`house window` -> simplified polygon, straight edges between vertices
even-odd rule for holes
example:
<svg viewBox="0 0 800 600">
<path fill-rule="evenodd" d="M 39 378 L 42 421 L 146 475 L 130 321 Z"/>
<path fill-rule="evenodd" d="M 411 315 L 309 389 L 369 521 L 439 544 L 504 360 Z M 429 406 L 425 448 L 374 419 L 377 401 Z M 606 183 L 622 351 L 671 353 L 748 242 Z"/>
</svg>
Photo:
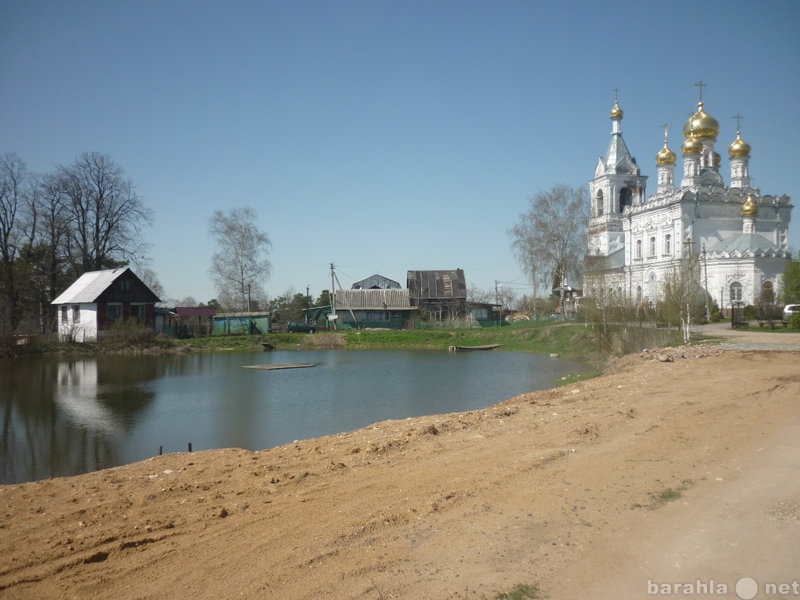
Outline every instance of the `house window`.
<svg viewBox="0 0 800 600">
<path fill-rule="evenodd" d="M 650 237 L 649 242 L 649 257 L 655 257 L 656 253 L 656 238 L 654 237 Z"/>
<path fill-rule="evenodd" d="M 664 254 L 667 255 L 671 255 L 672 253 L 672 245 L 671 234 L 666 234 L 664 238 Z"/>
<path fill-rule="evenodd" d="M 127 279 L 124 279 L 120 281 L 120 287 L 123 292 L 130 292 L 131 290 L 132 285 L 131 280 Z"/>
<path fill-rule="evenodd" d="M 131 318 L 143 323 L 146 321 L 146 305 L 142 304 L 135 304 L 131 306 Z"/>
<path fill-rule="evenodd" d="M 737 282 L 733 282 L 730 286 L 730 294 L 731 303 L 742 303 L 742 287 L 741 283 Z"/>
<path fill-rule="evenodd" d="M 68 309 L 66 306 L 62 306 L 61 309 L 61 321 L 64 325 L 68 324 Z"/>
<path fill-rule="evenodd" d="M 642 259 L 642 240 L 636 240 L 636 250 L 635 257 L 638 261 Z"/>
<path fill-rule="evenodd" d="M 109 303 L 106 308 L 107 322 L 112 323 L 122 318 L 122 305 L 118 303 Z"/>
<path fill-rule="evenodd" d="M 80 306 L 78 305 L 73 305 L 72 308 L 72 322 L 78 324 L 76 323 L 80 323 Z"/>
</svg>

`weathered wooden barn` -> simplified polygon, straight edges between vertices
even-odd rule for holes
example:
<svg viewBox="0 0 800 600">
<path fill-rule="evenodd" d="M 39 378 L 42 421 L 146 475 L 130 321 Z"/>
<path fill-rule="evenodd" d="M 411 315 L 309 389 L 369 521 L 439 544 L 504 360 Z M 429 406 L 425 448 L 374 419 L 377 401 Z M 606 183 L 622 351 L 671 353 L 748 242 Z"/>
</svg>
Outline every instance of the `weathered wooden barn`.
<svg viewBox="0 0 800 600">
<path fill-rule="evenodd" d="M 434 320 L 441 320 L 452 317 L 463 317 L 467 315 L 467 289 L 464 271 L 460 269 L 453 270 L 408 270 L 407 275 L 407 286 L 411 304 L 420 310 L 425 312 Z"/>
</svg>

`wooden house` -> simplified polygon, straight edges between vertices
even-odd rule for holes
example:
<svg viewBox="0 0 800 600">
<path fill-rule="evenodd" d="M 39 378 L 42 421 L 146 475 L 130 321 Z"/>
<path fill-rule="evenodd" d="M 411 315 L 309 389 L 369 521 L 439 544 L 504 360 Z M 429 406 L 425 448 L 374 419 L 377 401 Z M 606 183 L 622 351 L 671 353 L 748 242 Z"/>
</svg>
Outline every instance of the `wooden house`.
<svg viewBox="0 0 800 600">
<path fill-rule="evenodd" d="M 151 289 L 128 267 L 121 268 L 87 272 L 80 277 L 51 303 L 58 308 L 58 332 L 61 340 L 84 342 L 96 340 L 116 324 L 122 322 L 135 322 L 143 328 L 155 330 L 155 304 L 161 301 Z"/>
</svg>

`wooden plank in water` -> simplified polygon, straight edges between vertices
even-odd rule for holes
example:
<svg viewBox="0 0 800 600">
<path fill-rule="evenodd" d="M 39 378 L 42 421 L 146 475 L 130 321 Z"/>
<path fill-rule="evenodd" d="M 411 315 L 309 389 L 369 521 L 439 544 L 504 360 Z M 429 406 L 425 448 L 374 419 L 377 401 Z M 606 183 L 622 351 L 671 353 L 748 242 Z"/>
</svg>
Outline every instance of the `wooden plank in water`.
<svg viewBox="0 0 800 600">
<path fill-rule="evenodd" d="M 242 366 L 242 368 L 264 370 L 278 370 L 289 369 L 304 368 L 313 367 L 317 364 L 305 364 L 287 363 L 285 364 L 274 364 L 254 365 L 250 365 Z"/>
</svg>

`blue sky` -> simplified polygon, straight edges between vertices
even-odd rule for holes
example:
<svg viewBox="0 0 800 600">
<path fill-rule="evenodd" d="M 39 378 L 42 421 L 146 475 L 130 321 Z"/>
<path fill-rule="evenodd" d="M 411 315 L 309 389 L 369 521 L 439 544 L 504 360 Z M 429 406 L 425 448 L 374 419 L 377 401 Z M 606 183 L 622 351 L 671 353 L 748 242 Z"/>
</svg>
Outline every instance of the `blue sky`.
<svg viewBox="0 0 800 600">
<path fill-rule="evenodd" d="M 330 286 L 329 263 L 334 262 L 342 286 L 377 272 L 405 284 L 406 270 L 464 268 L 469 285 L 492 290 L 496 280 L 524 294 L 526 282 L 511 252 L 508 233 L 535 193 L 560 183 L 585 187 L 608 144 L 615 87 L 624 111 L 623 136 L 655 193 L 655 155 L 662 145 L 664 122 L 672 125 L 672 149 L 679 153 L 682 125 L 697 105 L 697 80 L 705 81 L 705 109 L 722 124 L 716 150 L 723 156 L 722 175 L 728 181 L 727 147 L 735 137 L 734 114 L 743 114 L 742 137 L 752 146 L 750 170 L 754 184 L 767 194 L 787 194 L 800 203 L 800 35 L 800 1 L 600 2 L 346 1 L 237 2 L 0 0 L 0 152 L 16 152 L 33 172 L 47 172 L 89 150 L 108 154 L 123 167 L 156 220 L 146 235 L 152 264 L 169 298 L 207 300 L 217 296 L 208 274 L 214 247 L 207 226 L 213 211 L 252 205 L 272 243 L 272 274 L 264 285 L 270 296 L 309 289 L 314 297 Z M 800 249 L 800 211 L 795 211 L 789 235 L 794 250 Z"/>
</svg>

